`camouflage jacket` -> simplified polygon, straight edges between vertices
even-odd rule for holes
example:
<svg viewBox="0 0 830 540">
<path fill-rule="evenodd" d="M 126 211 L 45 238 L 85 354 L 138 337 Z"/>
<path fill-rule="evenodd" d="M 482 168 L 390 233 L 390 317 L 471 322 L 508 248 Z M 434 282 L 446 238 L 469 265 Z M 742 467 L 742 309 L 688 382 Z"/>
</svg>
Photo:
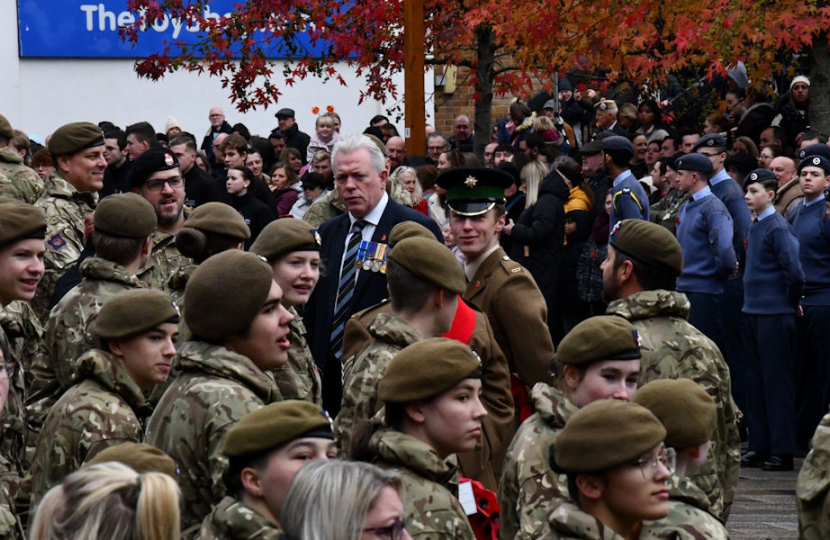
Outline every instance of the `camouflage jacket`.
<svg viewBox="0 0 830 540">
<path fill-rule="evenodd" d="M 281 532 L 278 526 L 260 513 L 231 497 L 224 497 L 213 509 L 211 513 L 204 519 L 198 536 L 199 540 L 279 540 Z"/>
<path fill-rule="evenodd" d="M 84 220 L 94 211 L 99 196 L 94 192 L 80 192 L 56 172 L 50 175 L 46 181 L 46 194 L 37 202 L 37 206 L 42 209 L 47 223 L 46 240 L 46 252 L 44 256 L 45 273 L 38 287 L 38 291 L 33 304 L 38 315 L 43 322 L 48 315 L 52 297 L 56 284 L 68 268 L 77 261 L 84 247 Z"/>
<path fill-rule="evenodd" d="M 669 514 L 660 520 L 644 522 L 639 540 L 728 540 L 728 532 L 721 522 L 708 512 L 709 506 L 709 501 L 706 494 L 696 485 L 687 478 L 673 475 L 669 482 Z"/>
<path fill-rule="evenodd" d="M 26 470 L 25 456 L 27 431 L 23 411 L 22 397 L 24 391 L 22 371 L 15 360 L 12 345 L 3 326 L 0 326 L 0 359 L 11 367 L 9 392 L 2 418 L 2 450 L 0 450 L 0 532 L 7 531 L 9 535 L 17 532 L 14 515 L 16 510 L 13 502 L 21 488 L 22 477 Z M 0 538 L 7 538 L 1 533 Z"/>
<path fill-rule="evenodd" d="M 343 366 L 343 394 L 341 408 L 333 427 L 336 439 L 343 455 L 348 456 L 351 452 L 351 439 L 354 427 L 364 420 L 370 420 L 381 410 L 382 404 L 377 397 L 378 386 L 386 368 L 397 353 L 405 347 L 422 339 L 419 333 L 407 323 L 392 313 L 379 313 L 368 326 L 368 330 L 374 341 L 356 359 L 353 357 L 346 360 Z"/>
<path fill-rule="evenodd" d="M 796 488 L 799 538 L 805 540 L 825 540 L 830 537 L 830 473 L 830 414 L 826 414 L 819 423 L 812 440 L 812 449 L 806 458 L 799 473 Z"/>
<path fill-rule="evenodd" d="M 303 216 L 303 220 L 318 229 L 322 224 L 330 219 L 346 212 L 345 204 L 340 200 L 337 190 L 335 188 L 322 198 L 314 201 Z"/>
<path fill-rule="evenodd" d="M 308 401 L 322 406 L 322 384 L 318 370 L 306 340 L 306 330 L 301 317 L 293 306 L 289 310 L 295 318 L 290 324 L 288 363 L 272 372 L 283 399 L 294 399 Z"/>
<path fill-rule="evenodd" d="M 541 540 L 627 540 L 622 536 L 618 534 L 596 518 L 582 511 L 574 503 L 567 502 L 556 508 L 550 516 L 550 529 L 542 536 L 536 537 Z"/>
<path fill-rule="evenodd" d="M 566 421 L 578 409 L 559 390 L 544 383 L 538 383 L 532 388 L 531 399 L 536 412 L 521 424 L 511 444 L 506 457 L 500 484 L 499 497 L 501 526 L 500 535 L 502 539 L 537 539 L 548 526 L 550 511 L 569 499 L 566 476 L 554 473 L 550 466 L 550 451 L 555 437 L 564 426 Z"/>
<path fill-rule="evenodd" d="M 125 442 L 142 442 L 142 427 L 139 417 L 146 414 L 145 401 L 141 390 L 131 378 L 120 360 L 110 354 L 100 350 L 92 350 L 81 357 L 77 364 L 77 383 L 64 394 L 49 412 L 37 444 L 37 449 L 31 472 L 32 482 L 31 508 L 35 508 L 48 489 L 64 480 L 66 475 L 80 468 L 84 462 L 106 448 Z"/>
<path fill-rule="evenodd" d="M 649 220 L 654 223 L 660 225 L 676 235 L 677 219 L 678 214 L 681 208 L 690 197 L 689 193 L 678 190 L 672 189 L 659 201 L 650 207 Z"/>
<path fill-rule="evenodd" d="M 383 430 L 374 434 L 370 442 L 370 449 L 377 455 L 379 467 L 386 469 L 394 469 L 400 474 L 404 484 L 404 510 L 407 515 L 408 531 L 412 538 L 424 540 L 475 539 L 467 517 L 456 496 L 449 488 L 450 482 L 456 477 L 457 469 L 439 458 L 431 446 L 413 437 L 393 430 Z"/>
<path fill-rule="evenodd" d="M 15 151 L 8 147 L 1 147 L 0 152 L 0 196 L 7 196 L 34 205 L 46 192 L 43 181 L 34 170 L 24 165 L 23 160 Z"/>
<path fill-rule="evenodd" d="M 181 268 L 193 264 L 191 260 L 180 253 L 175 244 L 175 235 L 157 230 L 153 235 L 153 246 L 150 258 L 145 266 L 138 274 L 139 279 L 149 287 L 170 293 L 170 278 Z"/>
<path fill-rule="evenodd" d="M 742 415 L 731 396 L 731 379 L 729 369 L 716 345 L 707 337 L 687 322 L 690 304 L 685 294 L 673 291 L 657 290 L 638 292 L 626 298 L 612 301 L 606 313 L 626 317 L 639 332 L 642 352 L 640 386 L 653 380 L 687 378 L 696 382 L 713 398 L 718 410 L 717 426 L 707 461 L 698 473 L 690 477 L 708 496 L 711 503 L 710 512 L 725 523 L 735 495 L 740 465 L 740 443 L 738 425 Z"/>
<path fill-rule="evenodd" d="M 180 347 L 175 360 L 177 374 L 157 405 L 147 425 L 146 442 L 164 451 L 176 461 L 180 468 L 179 481 L 183 498 L 182 529 L 198 527 L 211 510 L 211 505 L 218 503 L 227 493 L 222 478 L 228 459 L 220 454 L 224 439 L 231 427 L 247 414 L 269 403 L 282 400 L 279 391 L 272 378 L 256 367 L 250 359 L 219 346 L 197 341 L 187 341 Z"/>
<path fill-rule="evenodd" d="M 178 343 L 183 343 L 191 339 L 192 335 L 186 323 L 184 309 L 184 294 L 187 283 L 195 271 L 199 266 L 195 264 L 186 264 L 175 271 L 168 280 L 168 290 L 174 303 L 179 310 L 180 316 Z"/>
</svg>

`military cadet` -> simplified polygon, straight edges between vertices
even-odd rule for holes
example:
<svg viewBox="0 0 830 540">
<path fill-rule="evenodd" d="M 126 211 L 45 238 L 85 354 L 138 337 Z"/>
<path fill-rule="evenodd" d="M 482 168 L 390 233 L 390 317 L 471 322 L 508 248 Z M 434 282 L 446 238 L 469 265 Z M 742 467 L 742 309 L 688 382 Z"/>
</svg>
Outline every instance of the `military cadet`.
<svg viewBox="0 0 830 540">
<path fill-rule="evenodd" d="M 481 433 L 481 420 L 488 414 L 479 399 L 481 389 L 480 374 L 481 362 L 469 347 L 457 341 L 444 338 L 429 338 L 412 344 L 397 354 L 388 366 L 379 384 L 378 395 L 385 406 L 385 425 L 389 427 L 373 433 L 366 444 L 362 440 L 355 443 L 357 454 L 364 461 L 370 459 L 383 469 L 394 469 L 403 479 L 407 527 L 412 538 L 474 539 L 474 535 L 467 518 L 450 483 L 457 470 L 448 460 L 454 453 L 473 450 Z M 422 368 L 428 361 L 429 369 Z"/>
<path fill-rule="evenodd" d="M 81 283 L 70 291 L 52 310 L 45 331 L 43 355 L 33 367 L 35 385 L 29 410 L 37 416 L 44 416 L 57 398 L 73 384 L 76 360 L 88 350 L 98 347 L 99 343 L 90 327 L 104 303 L 118 293 L 145 286 L 136 275 L 149 258 L 156 224 L 156 217 L 150 203 L 132 193 L 111 195 L 102 200 L 94 213 L 93 222 L 95 230 L 92 240 L 96 255 L 81 262 Z"/>
<path fill-rule="evenodd" d="M 660 158 L 666 160 L 666 173 L 665 178 L 670 187 L 669 192 L 656 203 L 650 206 L 650 215 L 649 220 L 665 228 L 674 235 L 676 234 L 677 216 L 681 208 L 687 201 L 690 197 L 688 193 L 680 189 L 677 172 L 674 168 L 677 160 L 685 154 L 676 154 L 671 158 Z"/>
<path fill-rule="evenodd" d="M 566 473 L 569 491 L 574 502 L 561 504 L 550 516 L 552 533 L 537 538 L 549 539 L 620 540 L 637 537 L 642 520 L 655 520 L 665 517 L 669 510 L 667 482 L 674 470 L 674 452 L 669 452 L 664 445 L 666 430 L 657 418 L 648 410 L 638 404 L 613 400 L 599 400 L 579 410 L 573 415 L 557 438 L 552 458 L 554 470 Z"/>
<path fill-rule="evenodd" d="M 628 138 L 616 135 L 602 139 L 602 147 L 605 171 L 611 181 L 610 192 L 612 196 L 612 202 L 609 226 L 612 231 L 617 222 L 623 219 L 636 219 L 649 220 L 649 214 L 648 197 L 643 187 L 629 169 L 629 163 L 635 154 L 633 145 Z"/>
<path fill-rule="evenodd" d="M 188 213 L 184 208 L 184 183 L 178 161 L 174 153 L 162 147 L 152 147 L 135 159 L 128 178 L 133 192 L 145 198 L 153 207 L 157 216 L 158 226 L 153 238 L 153 248 L 149 262 L 139 275 L 140 279 L 151 287 L 168 291 L 170 277 L 181 267 L 188 263 L 175 246 L 175 235 L 183 226 Z"/>
<path fill-rule="evenodd" d="M 23 302 L 27 303 L 33 299 L 44 270 L 43 256 L 45 248 L 46 223 L 40 209 L 22 202 L 0 196 L 0 315 L 0 382 L 0 389 L 5 388 L 0 394 L 5 405 L 2 414 L 2 423 L 0 459 L 0 536 L 23 538 L 21 531 L 15 528 L 16 522 L 12 502 L 17 495 L 21 477 L 28 468 L 26 456 L 27 436 L 24 407 L 27 386 L 24 380 L 24 370 L 21 355 L 23 348 L 14 326 L 15 317 L 7 316 L 10 304 Z"/>
<path fill-rule="evenodd" d="M 445 171 L 437 178 L 437 185 L 447 191 L 447 203 L 451 211 L 450 226 L 458 247 L 464 255 L 466 262 L 464 271 L 468 281 L 463 298 L 487 315 L 497 342 L 505 356 L 512 373 L 511 384 L 517 411 L 515 426 L 524 418 L 517 413 L 520 406 L 528 403 L 526 387 L 541 382 L 550 383 L 554 346 L 547 328 L 547 308 L 541 292 L 530 274 L 520 265 L 510 259 L 499 245 L 499 235 L 505 224 L 504 189 L 514 182 L 509 175 L 497 169 L 456 168 Z"/>
<path fill-rule="evenodd" d="M 510 386 L 510 372 L 503 354 L 496 341 L 486 315 L 470 307 L 460 296 L 450 329 L 441 336 L 466 343 L 482 360 L 482 400 L 489 414 L 483 419 L 483 435 L 479 445 L 473 452 L 462 452 L 457 455 L 462 473 L 466 477 L 479 481 L 487 489 L 496 492 L 507 446 L 514 433 L 514 407 Z M 391 304 L 388 299 L 354 315 L 347 323 L 344 335 L 344 361 L 352 364 L 375 339 L 367 328 L 380 313 L 392 313 Z M 434 240 L 432 232 L 416 222 L 409 221 L 397 224 L 389 233 L 389 245 L 394 248 L 403 239 L 416 237 Z"/>
<path fill-rule="evenodd" d="M 727 540 L 729 535 L 722 523 L 709 512 L 710 506 L 707 494 L 687 478 L 696 472 L 706 461 L 717 420 L 717 409 L 713 400 L 698 384 L 689 379 L 664 380 L 651 381 L 638 390 L 632 401 L 650 410 L 660 421 L 667 431 L 665 445 L 675 452 L 675 470 L 669 481 L 669 514 L 662 519 L 645 522 L 639 540 L 650 540 L 677 538 Z"/>
<path fill-rule="evenodd" d="M 301 468 L 315 460 L 335 459 L 337 451 L 329 417 L 318 405 L 302 401 L 288 400 L 267 405 L 245 416 L 228 433 L 221 453 L 230 460 L 224 478 L 228 493 L 202 522 L 199 538 L 203 540 L 277 540 L 280 535 L 280 515 L 289 485 L 294 476 Z"/>
<path fill-rule="evenodd" d="M 449 249 L 436 241 L 424 238 L 408 238 L 397 243 L 389 253 L 386 272 L 391 304 L 391 313 L 379 313 L 367 328 L 373 341 L 359 356 L 345 360 L 343 367 L 344 384 L 341 410 L 335 421 L 335 430 L 340 448 L 345 456 L 351 456 L 353 429 L 362 422 L 371 420 L 382 407 L 378 397 L 378 385 L 391 360 L 398 352 L 421 339 L 439 337 L 450 329 L 457 306 L 458 296 L 465 288 L 463 272 Z"/>
<path fill-rule="evenodd" d="M 549 527 L 548 517 L 552 510 L 569 499 L 566 479 L 552 471 L 549 460 L 550 450 L 555 438 L 575 411 L 599 399 L 630 400 L 636 390 L 640 367 L 640 355 L 636 330 L 627 320 L 617 317 L 597 316 L 580 323 L 565 336 L 556 355 L 556 382 L 553 387 L 543 383 L 535 385 L 531 394 L 532 403 L 536 412 L 521 425 L 508 451 L 498 496 L 501 509 L 501 538 L 535 540 Z"/>
<path fill-rule="evenodd" d="M 825 414 L 818 426 L 812 439 L 811 450 L 804 461 L 798 475 L 796 489 L 798 520 L 798 538 L 805 540 L 824 540 L 830 537 L 830 513 L 827 509 L 830 505 L 830 483 L 827 473 L 830 468 L 830 414 Z"/>
<path fill-rule="evenodd" d="M 45 193 L 44 183 L 35 171 L 24 164 L 23 158 L 8 145 L 14 135 L 14 131 L 6 117 L 0 114 L 0 196 L 10 197 L 34 205 Z"/>
<path fill-rule="evenodd" d="M 725 522 L 734 498 L 740 466 L 740 439 L 738 430 L 741 414 L 732 398 L 730 371 L 715 343 L 686 321 L 690 308 L 687 296 L 674 290 L 678 276 L 682 273 L 684 256 L 679 243 L 669 231 L 657 225 L 636 220 L 623 220 L 610 240 L 608 257 L 602 266 L 604 295 L 610 302 L 606 313 L 626 317 L 639 332 L 642 356 L 640 382 L 641 386 L 656 379 L 692 379 L 713 398 L 718 410 L 718 419 L 709 458 L 699 472 L 689 475 L 691 480 L 708 495 L 712 506 L 710 512 Z"/>
<path fill-rule="evenodd" d="M 339 196 L 339 192 L 335 189 L 330 191 L 323 197 L 313 202 L 304 215 L 302 219 L 314 228 L 318 228 L 324 223 L 330 219 L 339 215 L 346 213 L 346 208 Z"/>
<path fill-rule="evenodd" d="M 284 399 L 301 399 L 322 406 L 322 392 L 320 375 L 306 340 L 306 331 L 297 310 L 305 306 L 319 279 L 321 266 L 320 251 L 321 241 L 318 232 L 305 222 L 295 219 L 281 219 L 272 222 L 264 228 L 249 250 L 265 258 L 272 267 L 275 280 L 283 291 L 283 303 L 294 316 L 289 337 L 291 346 L 288 352 L 288 363 L 274 371 L 277 384 Z"/>
<path fill-rule="evenodd" d="M 180 483 L 184 501 L 182 525 L 188 539 L 197 531 L 203 519 L 226 493 L 222 478 L 228 459 L 220 453 L 228 430 L 245 415 L 269 403 L 281 400 L 278 387 L 266 372 L 287 363 L 289 324 L 294 318 L 282 305 L 282 291 L 274 281 L 271 268 L 256 255 L 236 250 L 229 250 L 210 257 L 195 270 L 186 287 L 184 306 L 192 338 L 180 346 L 175 362 L 177 375 L 158 403 L 147 425 L 146 441 L 169 454 L 180 466 Z"/>
<path fill-rule="evenodd" d="M 47 251 L 45 257 L 46 272 L 38 290 L 35 308 L 44 323 L 48 316 L 51 299 L 56 283 L 69 267 L 77 261 L 84 246 L 84 221 L 94 210 L 98 200 L 97 193 L 103 186 L 103 178 L 106 166 L 103 132 L 96 125 L 86 122 L 77 122 L 64 125 L 54 132 L 48 142 L 48 149 L 52 156 L 56 169 L 46 180 L 46 194 L 36 203 L 44 212 L 47 223 Z"/>
<path fill-rule="evenodd" d="M 141 418 L 146 415 L 143 392 L 155 385 L 166 381 L 175 352 L 179 314 L 168 295 L 160 291 L 135 290 L 121 293 L 105 303 L 93 325 L 93 331 L 101 342 L 101 346 L 84 354 L 77 362 L 76 382 L 49 411 L 39 438 L 31 473 L 32 481 L 31 508 L 36 508 L 46 491 L 63 480 L 65 476 L 81 467 L 85 461 L 107 447 L 126 442 L 141 442 L 143 432 Z"/>
<path fill-rule="evenodd" d="M 178 475 L 176 463 L 166 454 L 160 450 L 146 443 L 124 442 L 123 443 L 107 447 L 85 462 L 83 466 L 90 466 L 98 463 L 117 462 L 124 464 L 140 474 L 148 472 L 161 472 L 177 480 Z"/>
</svg>

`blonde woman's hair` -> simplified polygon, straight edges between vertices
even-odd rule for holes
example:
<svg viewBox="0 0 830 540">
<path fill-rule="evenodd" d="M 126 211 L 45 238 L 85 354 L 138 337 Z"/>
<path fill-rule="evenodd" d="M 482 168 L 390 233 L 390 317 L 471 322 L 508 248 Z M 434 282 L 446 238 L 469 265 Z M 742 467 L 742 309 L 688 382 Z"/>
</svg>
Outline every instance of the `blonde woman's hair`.
<svg viewBox="0 0 830 540">
<path fill-rule="evenodd" d="M 401 496 L 403 485 L 398 476 L 367 463 L 336 460 L 320 460 L 307 465 L 296 474 L 289 487 L 281 513 L 281 524 L 290 540 L 359 540 L 362 535 L 365 519 L 385 487 L 391 487 Z"/>
<path fill-rule="evenodd" d="M 526 184 L 526 208 L 533 205 L 537 202 L 540 187 L 543 180 L 548 175 L 549 171 L 546 165 L 538 160 L 534 160 L 523 167 L 520 173 L 520 177 Z"/>
<path fill-rule="evenodd" d="M 84 467 L 66 477 L 63 483 L 49 490 L 38 507 L 30 533 L 30 540 L 180 540 L 179 488 L 175 480 L 164 473 L 154 472 L 139 474 L 129 467 L 120 463 L 108 462 Z"/>
<path fill-rule="evenodd" d="M 544 115 L 536 117 L 533 124 L 532 131 L 535 133 L 541 133 L 547 131 L 554 130 L 555 126 L 552 120 L 548 117 Z"/>
<path fill-rule="evenodd" d="M 414 168 L 406 166 L 398 166 L 389 177 L 388 186 L 390 195 L 395 201 L 410 207 L 414 207 L 423 196 L 423 191 L 420 185 L 417 174 Z M 407 173 L 412 174 L 415 180 L 415 193 L 411 193 L 405 189 L 402 183 L 402 176 Z"/>
</svg>

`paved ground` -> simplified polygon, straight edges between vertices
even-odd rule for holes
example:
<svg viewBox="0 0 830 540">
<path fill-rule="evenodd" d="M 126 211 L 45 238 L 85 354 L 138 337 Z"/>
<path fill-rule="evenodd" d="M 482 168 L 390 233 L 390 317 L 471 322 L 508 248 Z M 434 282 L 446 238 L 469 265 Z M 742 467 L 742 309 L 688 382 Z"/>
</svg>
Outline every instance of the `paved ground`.
<svg viewBox="0 0 830 540">
<path fill-rule="evenodd" d="M 795 496 L 795 488 L 797 475 L 803 460 L 797 458 L 794 472 L 766 472 L 759 469 L 745 468 L 741 469 L 736 499 L 727 526 L 731 540 L 746 539 L 759 540 L 774 539 L 789 540 L 797 538 L 797 522 Z"/>
</svg>

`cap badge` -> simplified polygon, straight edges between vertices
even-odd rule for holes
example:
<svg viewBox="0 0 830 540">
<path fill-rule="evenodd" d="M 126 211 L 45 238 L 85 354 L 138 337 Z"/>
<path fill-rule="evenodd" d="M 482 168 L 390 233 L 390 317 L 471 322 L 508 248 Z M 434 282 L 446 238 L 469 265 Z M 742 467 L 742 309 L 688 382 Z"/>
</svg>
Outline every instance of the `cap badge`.
<svg viewBox="0 0 830 540">
<path fill-rule="evenodd" d="M 165 153 L 165 164 L 168 166 L 172 166 L 174 165 L 174 161 L 172 155 L 168 153 Z"/>
<path fill-rule="evenodd" d="M 316 229 L 311 231 L 314 237 L 314 240 L 317 246 L 321 246 L 322 241 L 319 233 Z"/>
<path fill-rule="evenodd" d="M 819 157 L 815 157 L 812 159 L 812 163 L 815 165 L 820 165 L 821 163 L 821 161 Z"/>
<path fill-rule="evenodd" d="M 750 175 L 750 179 L 753 180 L 753 181 L 758 179 L 758 175 L 757 173 L 753 173 Z"/>
<path fill-rule="evenodd" d="M 641 347 L 641 339 L 637 330 L 632 330 L 632 334 L 634 339 L 634 341 L 638 349 Z"/>
<path fill-rule="evenodd" d="M 599 104 L 598 109 L 603 111 L 607 110 L 608 107 L 606 103 L 604 101 Z"/>
<path fill-rule="evenodd" d="M 618 234 L 622 227 L 622 221 L 618 221 L 615 225 L 611 233 L 611 236 L 615 236 Z"/>
<path fill-rule="evenodd" d="M 475 351 L 471 351 L 473 355 L 476 359 L 478 363 L 479 367 L 482 367 L 482 361 L 480 357 Z"/>
<path fill-rule="evenodd" d="M 175 303 L 175 302 L 170 301 L 172 306 L 175 310 L 177 314 L 177 316 L 181 317 L 181 312 L 179 308 Z"/>
<path fill-rule="evenodd" d="M 472 189 L 473 188 L 477 185 L 478 181 L 474 176 L 470 175 L 471 176 L 468 176 L 464 183 L 467 187 Z"/>
<path fill-rule="evenodd" d="M 326 410 L 321 410 L 320 412 L 321 416 L 322 416 L 328 420 L 331 425 L 333 425 L 333 421 L 332 419 Z"/>
<path fill-rule="evenodd" d="M 714 139 L 710 139 L 707 141 L 707 145 L 710 146 L 714 146 L 715 142 L 715 140 Z"/>
</svg>

